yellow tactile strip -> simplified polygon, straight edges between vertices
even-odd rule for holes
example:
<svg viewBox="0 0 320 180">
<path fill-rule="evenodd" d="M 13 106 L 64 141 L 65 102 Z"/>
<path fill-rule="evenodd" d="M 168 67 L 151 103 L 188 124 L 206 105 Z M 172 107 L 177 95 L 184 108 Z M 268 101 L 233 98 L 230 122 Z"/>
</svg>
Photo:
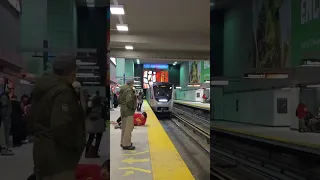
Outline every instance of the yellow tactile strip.
<svg viewBox="0 0 320 180">
<path fill-rule="evenodd" d="M 194 178 L 190 171 L 178 152 L 174 145 L 170 139 L 152 110 L 145 100 L 143 104 L 143 108 L 148 115 L 147 124 L 148 137 L 149 145 L 149 149 L 153 176 L 153 180 L 194 180 Z"/>
</svg>

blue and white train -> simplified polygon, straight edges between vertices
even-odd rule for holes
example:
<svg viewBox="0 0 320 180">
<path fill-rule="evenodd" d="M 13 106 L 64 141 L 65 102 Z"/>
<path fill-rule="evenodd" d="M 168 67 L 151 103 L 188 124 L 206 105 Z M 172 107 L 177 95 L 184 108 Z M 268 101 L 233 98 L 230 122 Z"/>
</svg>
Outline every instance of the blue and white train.
<svg viewBox="0 0 320 180">
<path fill-rule="evenodd" d="M 169 83 L 161 82 L 156 82 L 152 84 L 150 84 L 150 86 L 146 92 L 146 98 L 148 103 L 155 113 L 162 114 L 166 114 L 170 116 L 171 116 L 172 112 L 174 97 L 174 88 L 173 84 Z"/>
</svg>

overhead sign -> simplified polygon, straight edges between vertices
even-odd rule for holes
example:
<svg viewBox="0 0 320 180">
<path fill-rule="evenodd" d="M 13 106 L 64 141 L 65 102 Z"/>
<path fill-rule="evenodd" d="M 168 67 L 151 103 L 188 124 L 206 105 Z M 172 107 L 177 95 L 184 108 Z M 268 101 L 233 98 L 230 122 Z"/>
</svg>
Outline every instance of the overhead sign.
<svg viewBox="0 0 320 180">
<path fill-rule="evenodd" d="M 245 73 L 243 78 L 248 79 L 285 79 L 289 78 L 289 75 L 288 74 L 278 73 L 247 73 L 246 75 Z"/>
<path fill-rule="evenodd" d="M 302 66 L 310 67 L 315 66 L 319 67 L 320 65 L 320 59 L 306 59 L 302 60 Z"/>
<path fill-rule="evenodd" d="M 168 64 L 145 64 L 142 66 L 146 69 L 168 69 Z"/>
<path fill-rule="evenodd" d="M 16 9 L 20 14 L 21 10 L 20 0 L 8 0 L 8 1 L 14 8 L 15 9 Z"/>
</svg>

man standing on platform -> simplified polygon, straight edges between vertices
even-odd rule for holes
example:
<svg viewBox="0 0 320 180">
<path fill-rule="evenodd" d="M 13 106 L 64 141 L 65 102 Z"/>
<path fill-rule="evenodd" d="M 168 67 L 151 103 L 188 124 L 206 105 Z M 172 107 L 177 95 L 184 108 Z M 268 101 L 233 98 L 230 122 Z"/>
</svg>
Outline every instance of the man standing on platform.
<svg viewBox="0 0 320 180">
<path fill-rule="evenodd" d="M 84 113 L 77 94 L 72 85 L 76 78 L 76 60 L 74 57 L 64 56 L 62 57 L 58 57 L 52 62 L 53 69 L 53 73 L 47 73 L 38 79 L 36 84 L 32 93 L 32 104 L 29 123 L 34 124 L 29 126 L 34 134 L 33 160 L 35 165 L 34 170 L 38 180 L 76 180 L 76 169 L 85 146 L 85 126 Z"/>
<path fill-rule="evenodd" d="M 125 150 L 133 150 L 136 148 L 132 145 L 131 141 L 132 133 L 134 126 L 134 121 L 133 116 L 135 112 L 137 106 L 137 102 L 135 94 L 135 92 L 133 89 L 134 84 L 134 80 L 133 79 L 127 81 L 126 85 L 123 85 L 120 90 L 119 102 L 120 106 L 121 118 L 122 122 L 121 127 L 122 132 L 121 135 L 121 145 L 124 151 Z"/>
</svg>

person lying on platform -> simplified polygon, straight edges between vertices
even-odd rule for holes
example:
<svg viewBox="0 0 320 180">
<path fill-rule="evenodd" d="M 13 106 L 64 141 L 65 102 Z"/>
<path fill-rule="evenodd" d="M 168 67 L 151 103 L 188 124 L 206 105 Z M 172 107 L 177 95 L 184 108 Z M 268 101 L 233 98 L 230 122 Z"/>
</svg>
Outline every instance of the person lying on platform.
<svg viewBox="0 0 320 180">
<path fill-rule="evenodd" d="M 134 125 L 137 126 L 144 125 L 146 121 L 147 117 L 147 113 L 145 112 L 141 113 L 135 113 L 134 116 Z M 115 129 L 119 129 L 120 128 L 121 130 L 121 125 L 122 123 L 121 118 L 120 116 L 117 120 L 117 124 L 118 123 L 115 127 Z"/>
</svg>

